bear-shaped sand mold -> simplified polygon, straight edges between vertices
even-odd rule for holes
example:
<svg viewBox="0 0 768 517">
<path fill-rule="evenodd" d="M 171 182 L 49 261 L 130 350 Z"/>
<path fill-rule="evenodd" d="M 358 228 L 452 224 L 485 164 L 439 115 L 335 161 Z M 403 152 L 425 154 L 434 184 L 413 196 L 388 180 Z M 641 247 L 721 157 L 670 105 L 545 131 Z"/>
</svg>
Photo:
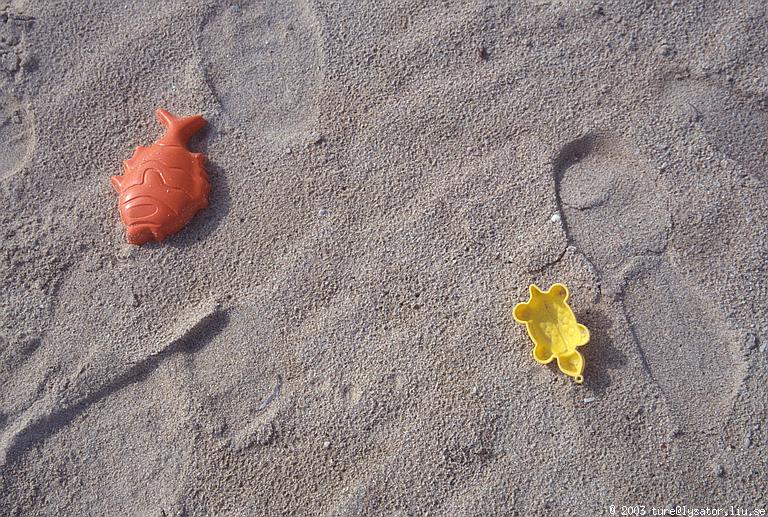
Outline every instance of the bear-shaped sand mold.
<svg viewBox="0 0 768 517">
<path fill-rule="evenodd" d="M 556 359 L 560 370 L 570 376 L 578 383 L 583 382 L 584 359 L 576 348 L 589 342 L 589 330 L 583 325 L 578 323 L 570 307 L 566 302 L 569 295 L 568 289 L 563 284 L 553 284 L 549 290 L 542 292 L 536 285 L 530 285 L 530 298 L 528 302 L 517 304 L 513 311 L 514 320 L 526 325 L 527 331 L 535 346 L 533 352 L 534 359 L 541 364 L 546 364 Z"/>
</svg>

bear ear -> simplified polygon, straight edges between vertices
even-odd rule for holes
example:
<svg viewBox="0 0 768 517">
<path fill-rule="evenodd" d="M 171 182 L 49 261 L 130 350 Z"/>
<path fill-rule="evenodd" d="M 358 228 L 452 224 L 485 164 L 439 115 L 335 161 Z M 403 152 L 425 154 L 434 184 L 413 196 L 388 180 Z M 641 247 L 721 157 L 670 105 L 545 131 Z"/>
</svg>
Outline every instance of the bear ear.
<svg viewBox="0 0 768 517">
<path fill-rule="evenodd" d="M 519 322 L 523 323 L 531 320 L 531 314 L 530 307 L 528 303 L 520 303 L 515 306 L 513 310 L 513 317 Z"/>
<path fill-rule="evenodd" d="M 112 176 L 111 178 L 111 182 L 113 187 L 116 192 L 120 193 L 122 188 L 122 181 L 121 177 L 117 176 Z"/>
<path fill-rule="evenodd" d="M 560 298 L 564 301 L 566 301 L 568 297 L 568 291 L 566 287 L 562 284 L 553 284 L 550 288 L 550 293 Z"/>
</svg>

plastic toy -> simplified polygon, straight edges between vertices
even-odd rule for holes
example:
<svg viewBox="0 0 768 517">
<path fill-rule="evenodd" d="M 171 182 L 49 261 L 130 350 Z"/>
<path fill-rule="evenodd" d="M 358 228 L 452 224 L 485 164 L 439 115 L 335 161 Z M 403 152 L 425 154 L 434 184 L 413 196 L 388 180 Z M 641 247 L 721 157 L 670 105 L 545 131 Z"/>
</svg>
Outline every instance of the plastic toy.
<svg viewBox="0 0 768 517">
<path fill-rule="evenodd" d="M 533 357 L 539 364 L 547 364 L 556 358 L 559 369 L 579 383 L 583 382 L 584 359 L 576 348 L 589 342 L 589 331 L 585 326 L 578 323 L 567 301 L 569 294 L 567 287 L 561 284 L 553 284 L 548 291 L 543 292 L 534 284 L 529 286 L 530 298 L 528 302 L 517 304 L 513 311 L 514 320 L 526 325 L 527 331 L 534 344 Z"/>
<path fill-rule="evenodd" d="M 186 146 L 189 139 L 207 123 L 201 115 L 179 118 L 159 107 L 156 112 L 157 120 L 168 129 L 166 134 L 149 148 L 139 146 L 132 157 L 124 162 L 124 175 L 111 177 L 112 185 L 119 195 L 119 210 L 126 229 L 127 242 L 140 245 L 152 240 L 160 241 L 182 229 L 198 211 L 207 207 L 210 190 L 207 173 L 204 168 L 205 156 L 201 153 L 190 152 Z"/>
</svg>

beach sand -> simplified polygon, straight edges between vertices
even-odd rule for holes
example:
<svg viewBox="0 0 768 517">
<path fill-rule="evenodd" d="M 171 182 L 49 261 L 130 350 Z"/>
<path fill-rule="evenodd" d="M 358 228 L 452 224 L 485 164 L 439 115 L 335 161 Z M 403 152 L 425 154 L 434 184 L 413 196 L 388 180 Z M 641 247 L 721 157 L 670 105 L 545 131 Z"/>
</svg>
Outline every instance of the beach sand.
<svg viewBox="0 0 768 517">
<path fill-rule="evenodd" d="M 0 515 L 605 515 L 614 507 L 768 508 L 768 25 L 766 4 L 758 0 L 590 1 L 585 0 L 336 2 L 321 0 L 55 2 L 5 0 L 0 9 Z M 148 146 L 163 133 L 153 114 L 159 105 L 178 115 L 203 114 L 210 124 L 189 146 L 207 155 L 212 191 L 210 206 L 168 240 L 139 247 L 127 244 L 110 180 L 138 145 Z M 532 359 L 532 342 L 511 316 L 514 304 L 527 300 L 529 283 L 545 288 L 557 281 L 568 285 L 575 315 L 590 331 L 583 385 Z"/>
</svg>

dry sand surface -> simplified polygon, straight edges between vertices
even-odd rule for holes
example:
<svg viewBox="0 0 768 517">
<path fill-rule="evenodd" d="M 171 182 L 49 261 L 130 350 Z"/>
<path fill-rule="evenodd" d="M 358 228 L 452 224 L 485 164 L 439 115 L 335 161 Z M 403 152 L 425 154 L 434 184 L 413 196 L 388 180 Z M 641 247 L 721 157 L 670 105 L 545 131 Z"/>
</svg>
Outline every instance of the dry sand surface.
<svg viewBox="0 0 768 517">
<path fill-rule="evenodd" d="M 611 505 L 768 508 L 768 9 L 764 0 L 338 1 L 315 0 L 169 1 L 89 1 L 0 1 L 0 515 L 604 515 Z M 152 115 L 158 105 L 180 115 L 203 113 L 210 125 L 190 145 L 206 154 L 213 190 L 210 207 L 165 243 L 127 245 L 109 180 L 138 145 L 150 145 L 163 131 Z M 591 331 L 583 386 L 532 359 L 532 344 L 511 313 L 533 282 L 545 288 L 555 281 L 568 285 L 575 314 Z"/>
</svg>

